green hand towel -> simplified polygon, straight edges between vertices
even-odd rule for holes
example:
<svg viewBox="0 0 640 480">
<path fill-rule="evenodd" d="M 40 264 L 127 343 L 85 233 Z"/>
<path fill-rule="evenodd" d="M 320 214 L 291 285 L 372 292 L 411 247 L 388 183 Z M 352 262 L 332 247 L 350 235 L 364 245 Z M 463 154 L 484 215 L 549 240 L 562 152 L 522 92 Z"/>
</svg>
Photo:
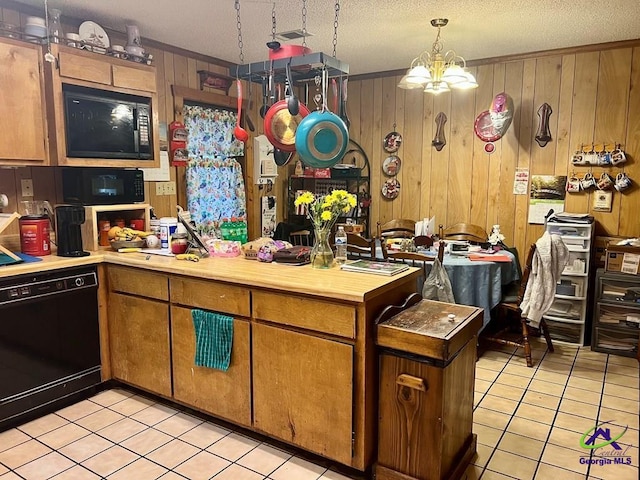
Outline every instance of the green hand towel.
<svg viewBox="0 0 640 480">
<path fill-rule="evenodd" d="M 229 316 L 197 309 L 191 311 L 196 337 L 196 346 L 195 365 L 207 367 L 227 371 L 230 365 L 231 353 L 233 338 L 233 318 Z"/>
</svg>

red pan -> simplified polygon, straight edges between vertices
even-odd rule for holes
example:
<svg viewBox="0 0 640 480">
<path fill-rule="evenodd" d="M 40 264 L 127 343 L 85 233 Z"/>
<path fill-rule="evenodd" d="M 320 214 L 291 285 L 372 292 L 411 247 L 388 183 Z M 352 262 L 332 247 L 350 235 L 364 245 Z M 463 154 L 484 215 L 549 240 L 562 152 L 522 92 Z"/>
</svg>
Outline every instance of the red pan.
<svg viewBox="0 0 640 480">
<path fill-rule="evenodd" d="M 274 147 L 287 152 L 291 152 L 295 151 L 295 141 L 296 131 L 299 124 L 310 112 L 306 106 L 301 102 L 299 102 L 299 113 L 294 116 L 289 113 L 287 99 L 280 100 L 273 104 L 268 110 L 265 115 L 264 122 L 264 132 L 266 137 Z"/>
</svg>

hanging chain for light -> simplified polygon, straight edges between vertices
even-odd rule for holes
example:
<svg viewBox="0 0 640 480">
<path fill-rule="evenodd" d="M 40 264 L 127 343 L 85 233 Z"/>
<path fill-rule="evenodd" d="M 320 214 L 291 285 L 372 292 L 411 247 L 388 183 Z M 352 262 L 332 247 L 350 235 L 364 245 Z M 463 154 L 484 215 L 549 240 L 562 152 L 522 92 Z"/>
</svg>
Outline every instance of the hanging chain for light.
<svg viewBox="0 0 640 480">
<path fill-rule="evenodd" d="M 302 40 L 303 51 L 305 51 L 306 45 L 307 32 L 306 25 L 306 19 L 307 13 L 306 0 L 303 0 L 302 5 L 302 26 L 303 42 Z"/>
<path fill-rule="evenodd" d="M 51 51 L 51 43 L 49 29 L 49 20 L 48 5 L 48 1 L 44 0 L 45 18 L 45 24 L 47 32 L 46 31 L 47 45 L 47 52 L 44 56 L 45 61 L 53 63 L 57 60 Z"/>
<path fill-rule="evenodd" d="M 272 36 L 272 40 L 275 41 L 276 35 L 276 4 L 277 3 L 273 2 L 272 7 L 271 18 L 272 16 L 272 26 L 271 30 Z"/>
<path fill-rule="evenodd" d="M 240 0 L 235 0 L 235 7 L 237 15 L 237 22 L 238 40 L 239 54 L 240 64 L 244 64 L 243 44 L 241 24 L 240 9 Z"/>
<path fill-rule="evenodd" d="M 333 42 L 333 57 L 336 58 L 337 38 L 338 27 L 339 19 L 339 15 L 340 7 L 339 0 L 336 0 L 335 5 L 334 31 Z"/>
</svg>

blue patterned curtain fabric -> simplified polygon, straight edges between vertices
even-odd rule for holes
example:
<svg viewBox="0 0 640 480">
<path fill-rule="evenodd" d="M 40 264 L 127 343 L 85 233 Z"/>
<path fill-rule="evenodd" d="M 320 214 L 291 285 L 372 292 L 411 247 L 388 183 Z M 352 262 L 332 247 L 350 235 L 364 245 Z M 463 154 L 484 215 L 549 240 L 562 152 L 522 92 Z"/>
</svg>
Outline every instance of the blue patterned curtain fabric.
<svg viewBox="0 0 640 480">
<path fill-rule="evenodd" d="M 224 218 L 246 216 L 246 197 L 241 165 L 234 157 L 244 155 L 244 144 L 233 137 L 233 130 L 236 124 L 236 116 L 234 112 L 196 105 L 185 105 L 183 109 L 184 123 L 188 131 L 188 140 L 189 162 L 186 170 L 187 192 L 187 207 L 201 234 L 213 234 L 215 223 Z"/>
</svg>

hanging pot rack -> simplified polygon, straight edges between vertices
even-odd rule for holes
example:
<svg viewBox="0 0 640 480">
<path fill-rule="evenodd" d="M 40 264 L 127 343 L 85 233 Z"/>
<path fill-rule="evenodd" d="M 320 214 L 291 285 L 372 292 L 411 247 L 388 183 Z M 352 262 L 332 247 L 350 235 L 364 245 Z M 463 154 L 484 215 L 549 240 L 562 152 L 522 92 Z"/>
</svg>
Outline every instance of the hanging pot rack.
<svg viewBox="0 0 640 480">
<path fill-rule="evenodd" d="M 291 67 L 292 79 L 294 83 L 307 81 L 311 81 L 317 76 L 322 74 L 323 69 L 326 69 L 329 78 L 338 77 L 343 77 L 349 75 L 349 64 L 341 61 L 323 52 L 317 52 L 299 56 L 283 58 L 275 60 L 269 60 L 236 66 L 236 76 L 243 80 L 247 80 L 252 82 L 261 83 L 265 77 L 268 77 L 273 65 L 274 82 L 279 83 L 284 83 L 286 76 L 286 68 L 289 63 Z"/>
<path fill-rule="evenodd" d="M 281 58 L 270 55 L 268 60 L 248 64 L 244 64 L 243 45 L 240 12 L 240 0 L 235 0 L 235 7 L 237 15 L 238 39 L 238 44 L 240 51 L 240 64 L 236 66 L 235 73 L 236 78 L 258 83 L 264 82 L 265 78 L 271 77 L 271 81 L 277 83 L 284 83 L 287 77 L 287 68 L 291 69 L 291 80 L 293 84 L 306 81 L 313 81 L 317 76 L 328 75 L 328 78 L 349 76 L 349 65 L 337 59 L 336 52 L 340 6 L 340 0 L 335 0 L 335 11 L 333 45 L 333 54 L 329 55 L 322 52 L 314 53 L 307 53 L 306 42 L 306 19 L 307 15 L 306 0 L 302 1 L 302 48 L 303 54 Z M 276 40 L 276 13 L 274 0 L 271 17 L 272 21 L 272 40 L 266 44 L 274 53 L 282 46 Z"/>
</svg>

